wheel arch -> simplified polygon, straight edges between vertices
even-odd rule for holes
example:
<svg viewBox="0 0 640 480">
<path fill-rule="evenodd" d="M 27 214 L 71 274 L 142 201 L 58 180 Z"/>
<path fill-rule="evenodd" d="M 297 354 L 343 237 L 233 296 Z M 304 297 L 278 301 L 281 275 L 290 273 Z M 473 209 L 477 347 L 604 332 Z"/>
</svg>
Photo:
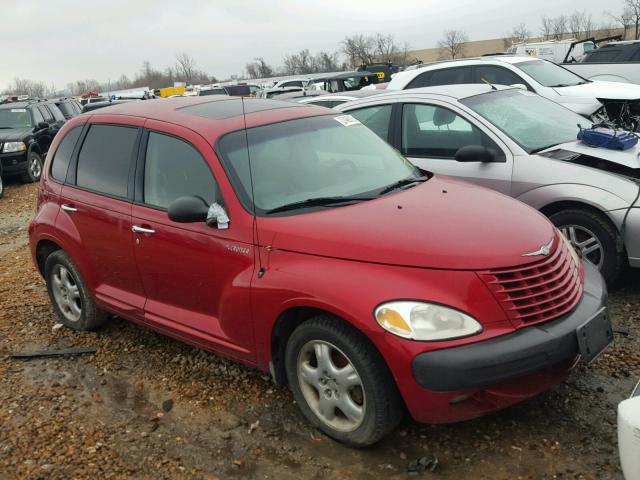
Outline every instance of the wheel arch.
<svg viewBox="0 0 640 480">
<path fill-rule="evenodd" d="M 53 241 L 48 239 L 42 239 L 37 243 L 35 252 L 36 262 L 37 267 L 42 277 L 44 277 L 44 270 L 46 259 L 54 252 L 63 248 L 60 245 Z"/>
<path fill-rule="evenodd" d="M 598 215 L 601 217 L 613 228 L 617 235 L 619 235 L 619 230 L 617 226 L 607 213 L 591 204 L 574 200 L 562 200 L 560 201 L 552 202 L 539 209 L 539 211 L 549 218 L 555 214 L 565 210 L 575 209 L 586 210 Z"/>
</svg>

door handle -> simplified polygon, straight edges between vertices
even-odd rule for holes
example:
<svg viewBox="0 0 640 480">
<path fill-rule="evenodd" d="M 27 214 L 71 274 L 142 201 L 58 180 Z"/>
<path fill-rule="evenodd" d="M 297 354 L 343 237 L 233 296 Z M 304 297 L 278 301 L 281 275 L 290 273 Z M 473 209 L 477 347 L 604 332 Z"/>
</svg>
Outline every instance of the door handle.
<svg viewBox="0 0 640 480">
<path fill-rule="evenodd" d="M 132 228 L 132 232 L 136 233 L 149 234 L 154 234 L 156 233 L 154 229 L 142 227 L 137 225 L 133 225 Z"/>
<path fill-rule="evenodd" d="M 66 204 L 62 204 L 61 207 L 62 210 L 69 212 L 77 212 L 77 208 L 71 206 Z"/>
</svg>

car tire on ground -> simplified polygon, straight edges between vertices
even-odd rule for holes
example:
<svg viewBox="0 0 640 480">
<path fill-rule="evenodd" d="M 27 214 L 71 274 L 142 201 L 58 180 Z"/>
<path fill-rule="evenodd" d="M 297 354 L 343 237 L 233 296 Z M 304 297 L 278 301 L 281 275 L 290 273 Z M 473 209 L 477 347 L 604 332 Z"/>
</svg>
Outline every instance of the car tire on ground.
<svg viewBox="0 0 640 480">
<path fill-rule="evenodd" d="M 4 194 L 4 185 L 2 176 L 2 172 L 0 170 L 0 198 L 2 198 Z"/>
<path fill-rule="evenodd" d="M 26 172 L 22 176 L 22 180 L 27 183 L 31 182 L 35 182 L 39 181 L 42 173 L 43 166 L 43 162 L 42 157 L 38 153 L 34 151 L 29 151 L 27 159 L 27 168 Z"/>
<path fill-rule="evenodd" d="M 56 250 L 48 256 L 45 263 L 45 277 L 48 293 L 55 311 L 61 323 L 77 331 L 92 330 L 102 325 L 108 318 L 107 313 L 97 307 L 75 264 L 63 250 Z"/>
<path fill-rule="evenodd" d="M 294 330 L 286 346 L 285 361 L 288 383 L 301 410 L 310 423 L 334 439 L 354 447 L 365 447 L 375 443 L 395 428 L 403 417 L 404 407 L 393 378 L 379 353 L 362 334 L 330 315 L 320 315 L 303 323 Z"/>
<path fill-rule="evenodd" d="M 617 245 L 617 230 L 600 214 L 584 209 L 569 209 L 561 211 L 550 216 L 552 223 L 567 237 L 582 256 L 598 266 L 607 284 L 611 285 L 619 278 L 627 265 L 626 252 L 618 252 Z"/>
</svg>

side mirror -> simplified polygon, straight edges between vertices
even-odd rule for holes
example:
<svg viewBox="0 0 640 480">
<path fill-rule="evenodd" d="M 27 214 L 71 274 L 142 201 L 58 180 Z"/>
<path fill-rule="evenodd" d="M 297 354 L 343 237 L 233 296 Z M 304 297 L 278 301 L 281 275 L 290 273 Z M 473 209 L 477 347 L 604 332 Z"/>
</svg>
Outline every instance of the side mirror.
<svg viewBox="0 0 640 480">
<path fill-rule="evenodd" d="M 512 87 L 527 91 L 528 91 L 528 89 L 526 85 L 520 83 L 516 83 L 516 84 L 509 85 Z"/>
<path fill-rule="evenodd" d="M 168 208 L 168 215 L 170 220 L 179 223 L 187 223 L 206 222 L 209 207 L 205 201 L 200 197 L 196 196 L 185 196 L 178 198 L 171 203 Z"/>
<path fill-rule="evenodd" d="M 467 163 L 472 162 L 477 162 L 488 163 L 496 161 L 494 154 L 490 150 L 483 146 L 479 145 L 471 145 L 460 148 L 455 155 L 455 160 L 459 162 L 463 162 Z"/>
</svg>

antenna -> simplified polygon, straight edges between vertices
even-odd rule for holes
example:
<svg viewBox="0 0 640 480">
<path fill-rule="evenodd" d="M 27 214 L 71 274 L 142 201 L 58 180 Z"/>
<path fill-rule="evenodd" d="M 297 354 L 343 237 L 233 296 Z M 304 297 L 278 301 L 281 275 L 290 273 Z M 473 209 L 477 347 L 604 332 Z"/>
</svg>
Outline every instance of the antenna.
<svg viewBox="0 0 640 480">
<path fill-rule="evenodd" d="M 251 195 L 253 210 L 253 226 L 257 248 L 258 262 L 260 266 L 260 269 L 258 273 L 259 279 L 264 273 L 261 258 L 261 247 L 259 237 L 257 223 L 257 217 L 255 211 L 255 198 L 253 177 L 249 144 L 246 119 L 246 113 L 244 101 L 244 97 L 240 97 L 242 108 L 245 142 L 247 150 L 247 156 L 249 171 Z"/>
<path fill-rule="evenodd" d="M 492 90 L 496 91 L 498 90 L 497 87 L 490 82 L 484 78 L 480 79 L 486 84 L 491 87 Z"/>
</svg>

